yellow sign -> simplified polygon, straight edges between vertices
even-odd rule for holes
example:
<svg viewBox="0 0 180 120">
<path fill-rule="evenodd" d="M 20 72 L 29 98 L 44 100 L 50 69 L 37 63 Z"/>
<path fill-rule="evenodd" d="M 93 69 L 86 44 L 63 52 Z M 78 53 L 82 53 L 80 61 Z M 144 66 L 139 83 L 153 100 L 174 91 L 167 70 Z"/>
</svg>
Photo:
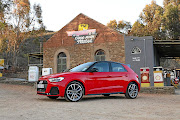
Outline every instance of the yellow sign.
<svg viewBox="0 0 180 120">
<path fill-rule="evenodd" d="M 150 83 L 141 83 L 141 87 L 150 87 Z"/>
<path fill-rule="evenodd" d="M 4 66 L 4 59 L 0 59 L 0 66 Z"/>
<path fill-rule="evenodd" d="M 78 29 L 78 31 L 87 30 L 88 28 L 88 24 L 79 24 Z"/>
</svg>

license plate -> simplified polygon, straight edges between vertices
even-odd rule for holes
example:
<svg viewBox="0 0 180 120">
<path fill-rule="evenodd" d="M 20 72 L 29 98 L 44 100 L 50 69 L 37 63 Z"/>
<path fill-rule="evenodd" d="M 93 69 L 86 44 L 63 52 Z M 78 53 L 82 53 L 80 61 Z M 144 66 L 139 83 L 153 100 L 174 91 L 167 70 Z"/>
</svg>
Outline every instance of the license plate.
<svg viewBox="0 0 180 120">
<path fill-rule="evenodd" d="M 44 84 L 37 84 L 37 88 L 44 88 Z"/>
</svg>

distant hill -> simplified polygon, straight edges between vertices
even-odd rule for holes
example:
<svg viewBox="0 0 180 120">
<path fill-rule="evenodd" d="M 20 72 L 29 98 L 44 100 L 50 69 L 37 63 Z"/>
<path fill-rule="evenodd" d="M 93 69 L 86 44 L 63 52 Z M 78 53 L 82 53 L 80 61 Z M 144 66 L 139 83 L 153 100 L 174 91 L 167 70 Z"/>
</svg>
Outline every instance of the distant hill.
<svg viewBox="0 0 180 120">
<path fill-rule="evenodd" d="M 51 39 L 52 34 L 53 36 L 55 32 L 50 31 L 46 31 L 43 33 L 39 34 L 29 37 L 31 38 L 26 39 L 24 43 L 22 44 L 20 48 L 20 52 L 18 56 L 18 65 L 19 67 L 27 70 L 28 68 L 28 55 L 29 53 L 33 53 L 40 52 L 40 41 L 43 45 L 43 42 L 46 42 L 50 37 Z M 38 60 L 36 59 L 32 59 L 32 61 L 30 62 L 37 63 L 38 63 Z M 43 51 L 42 49 L 41 51 Z"/>
<path fill-rule="evenodd" d="M 3 73 L 4 78 L 5 77 L 16 78 L 22 78 L 27 79 L 28 77 L 28 67 L 29 69 L 28 62 L 28 54 L 33 53 L 39 53 L 40 51 L 40 43 L 46 42 L 47 40 L 53 36 L 56 32 L 50 31 L 46 31 L 42 33 L 39 33 L 39 35 L 37 30 L 37 32 L 35 31 L 34 35 L 32 35 L 27 39 L 25 41 L 20 47 L 19 53 L 18 56 L 18 68 L 14 69 L 10 67 L 9 68 L 8 70 L 5 69 Z M 5 59 L 6 66 L 8 62 L 8 65 L 11 66 L 13 62 L 12 59 L 9 58 L 1 57 Z M 31 59 L 30 62 L 35 64 L 39 63 L 39 59 Z M 41 50 L 42 52 L 44 51 L 42 50 Z"/>
</svg>

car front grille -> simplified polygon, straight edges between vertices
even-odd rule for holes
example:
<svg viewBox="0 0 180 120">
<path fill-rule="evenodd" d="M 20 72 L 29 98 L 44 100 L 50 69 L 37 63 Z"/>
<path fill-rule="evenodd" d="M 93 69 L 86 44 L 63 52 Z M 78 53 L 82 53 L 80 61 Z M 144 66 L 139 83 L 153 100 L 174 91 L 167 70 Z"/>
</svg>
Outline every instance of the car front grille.
<svg viewBox="0 0 180 120">
<path fill-rule="evenodd" d="M 44 88 L 37 88 L 37 91 L 40 92 L 45 92 L 48 84 L 46 80 L 41 80 L 36 83 L 38 84 L 44 84 Z"/>
</svg>

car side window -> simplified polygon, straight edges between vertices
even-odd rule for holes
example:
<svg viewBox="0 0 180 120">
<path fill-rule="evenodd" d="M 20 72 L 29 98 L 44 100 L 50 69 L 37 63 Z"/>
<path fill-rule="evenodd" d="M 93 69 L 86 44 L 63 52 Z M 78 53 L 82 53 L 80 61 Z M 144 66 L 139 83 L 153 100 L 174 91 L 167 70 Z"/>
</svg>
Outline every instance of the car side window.
<svg viewBox="0 0 180 120">
<path fill-rule="evenodd" d="M 121 64 L 117 63 L 111 63 L 112 71 L 113 72 L 127 72 L 127 71 Z"/>
<path fill-rule="evenodd" d="M 105 62 L 98 62 L 100 63 L 96 63 L 91 69 L 93 68 L 97 68 L 98 70 L 98 72 L 109 72 L 109 63 Z"/>
</svg>

